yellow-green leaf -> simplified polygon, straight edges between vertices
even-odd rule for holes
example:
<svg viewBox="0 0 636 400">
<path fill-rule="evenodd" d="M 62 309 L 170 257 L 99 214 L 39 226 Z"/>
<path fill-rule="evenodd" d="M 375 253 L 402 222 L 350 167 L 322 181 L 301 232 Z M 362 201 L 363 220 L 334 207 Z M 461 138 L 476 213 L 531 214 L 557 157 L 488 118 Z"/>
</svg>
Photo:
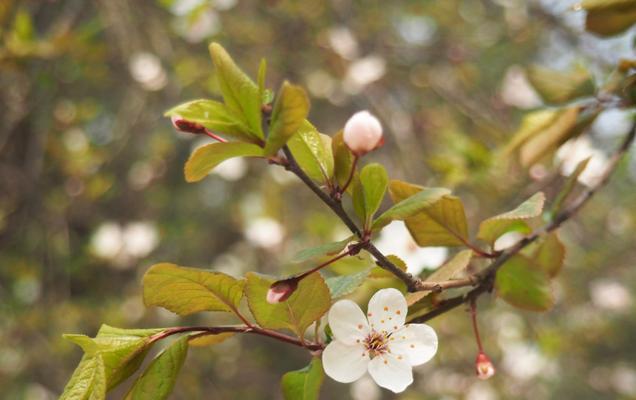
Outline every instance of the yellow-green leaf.
<svg viewBox="0 0 636 400">
<path fill-rule="evenodd" d="M 591 74 L 587 69 L 579 65 L 567 71 L 558 71 L 536 65 L 528 68 L 528 79 L 532 85 L 546 102 L 558 104 L 566 102 L 580 97 L 593 95 L 595 92 L 595 85 Z"/>
<path fill-rule="evenodd" d="M 577 122 L 577 118 L 580 110 L 579 107 L 571 107 L 562 110 L 554 120 L 527 140 L 521 147 L 520 152 L 520 158 L 521 164 L 527 167 L 532 165 L 538 161 L 544 156 L 550 152 L 556 150 L 558 146 L 571 137 Z"/>
<path fill-rule="evenodd" d="M 463 245 L 468 236 L 466 218 L 462 202 L 459 198 L 452 196 L 446 192 L 411 216 L 405 219 L 406 226 L 417 244 L 421 246 L 456 246 Z M 427 189 L 401 181 L 392 181 L 389 190 L 393 202 L 398 204 L 418 194 Z"/>
<path fill-rule="evenodd" d="M 195 182 L 204 178 L 220 163 L 228 159 L 236 157 L 258 157 L 263 156 L 263 149 L 256 145 L 248 143 L 234 142 L 225 142 L 223 143 L 211 143 L 198 148 L 194 151 L 186 163 L 184 169 L 185 177 L 187 182 Z"/>
<path fill-rule="evenodd" d="M 271 125 L 264 152 L 268 156 L 276 153 L 280 148 L 284 146 L 287 142 L 298 130 L 305 120 L 308 114 L 310 105 L 308 97 L 305 91 L 302 87 L 290 84 L 286 80 L 282 85 L 277 97 L 272 114 Z"/>
<path fill-rule="evenodd" d="M 331 303 L 330 291 L 320 273 L 314 273 L 301 280 L 295 292 L 283 303 L 271 304 L 266 301 L 266 295 L 270 285 L 276 280 L 253 273 L 248 273 L 245 291 L 249 307 L 258 324 L 262 327 L 272 329 L 287 329 L 302 338 L 307 327 L 324 315 L 330 307 Z"/>
<path fill-rule="evenodd" d="M 575 169 L 570 175 L 559 193 L 556 197 L 553 203 L 550 211 L 552 216 L 560 211 L 563 204 L 570 194 L 575 187 L 579 176 L 581 175 L 587 166 L 589 161 L 590 161 L 591 157 L 589 157 L 579 162 Z"/>
<path fill-rule="evenodd" d="M 237 309 L 243 294 L 244 280 L 238 280 L 224 273 L 179 266 L 167 263 L 160 263 L 152 266 L 145 274 L 143 280 L 143 293 L 145 306 L 160 306 L 180 315 L 187 315 L 202 311 L 220 311 L 233 312 Z"/>
<path fill-rule="evenodd" d="M 498 296 L 508 303 L 516 307 L 533 311 L 545 311 L 551 308 L 554 303 L 549 277 L 546 273 L 529 259 L 521 255 L 515 255 L 509 260 L 498 270 L 495 280 L 495 288 Z"/>
<path fill-rule="evenodd" d="M 93 356 L 84 355 L 65 388 L 59 400 L 104 400 L 106 397 L 106 380 L 104 364 L 101 355 Z"/>
<path fill-rule="evenodd" d="M 487 242 L 492 245 L 500 236 L 512 230 L 518 230 L 524 232 L 528 232 L 529 228 L 525 220 L 539 216 L 541 214 L 545 200 L 545 196 L 542 192 L 538 192 L 511 211 L 492 217 L 481 222 L 477 237 Z"/>
<path fill-rule="evenodd" d="M 406 220 L 410 217 L 415 215 L 433 205 L 443 197 L 450 194 L 450 190 L 443 188 L 426 188 L 414 185 L 398 180 L 391 180 L 389 187 L 389 191 L 393 199 L 403 198 L 378 217 L 374 222 L 372 228 L 374 231 L 378 230 L 394 220 Z"/>
<path fill-rule="evenodd" d="M 289 140 L 288 145 L 291 152 L 302 170 L 313 180 L 323 183 L 327 182 L 333 174 L 334 166 L 334 160 L 331 145 L 331 137 L 320 134 L 312 124 L 305 120 L 301 125 L 297 133 Z"/>
<path fill-rule="evenodd" d="M 178 375 L 187 355 L 188 349 L 188 336 L 182 336 L 159 354 L 149 365 L 147 368 L 134 384 L 126 396 L 125 400 L 162 400 L 168 398 L 174 387 Z"/>
<path fill-rule="evenodd" d="M 66 339 L 75 343 L 80 346 L 88 357 L 95 357 L 99 355 L 103 361 L 108 391 L 134 373 L 139 367 L 152 343 L 151 337 L 165 329 L 120 329 L 103 324 L 94 339 L 85 335 L 67 334 L 62 336 Z"/>
<path fill-rule="evenodd" d="M 191 101 L 177 106 L 169 110 L 164 114 L 167 116 L 178 116 L 188 121 L 202 125 L 206 128 L 215 133 L 245 141 L 256 143 L 258 142 L 254 136 L 250 135 L 248 127 L 223 104 L 219 102 L 211 100 L 200 99 Z"/>
<path fill-rule="evenodd" d="M 557 276 L 561 270 L 565 259 L 566 249 L 556 232 L 552 232 L 541 240 L 536 246 L 531 258 L 550 278 Z"/>
<path fill-rule="evenodd" d="M 324 379 L 324 376 L 321 359 L 318 357 L 314 357 L 308 366 L 300 370 L 289 372 L 283 375 L 281 382 L 282 389 L 285 400 L 318 400 L 321 385 Z"/>
<path fill-rule="evenodd" d="M 219 85 L 226 105 L 235 115 L 239 116 L 242 121 L 250 130 L 253 135 L 264 140 L 261 123 L 261 98 L 258 87 L 236 64 L 224 48 L 217 43 L 212 43 L 209 48 L 212 59 L 215 66 Z"/>
</svg>

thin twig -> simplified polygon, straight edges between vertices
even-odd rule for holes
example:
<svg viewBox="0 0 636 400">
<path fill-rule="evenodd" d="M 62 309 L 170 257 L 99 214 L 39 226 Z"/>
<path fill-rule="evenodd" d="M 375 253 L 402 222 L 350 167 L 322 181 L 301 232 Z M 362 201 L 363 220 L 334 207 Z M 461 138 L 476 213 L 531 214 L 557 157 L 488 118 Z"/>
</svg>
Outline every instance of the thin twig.
<svg viewBox="0 0 636 400">
<path fill-rule="evenodd" d="M 196 332 L 200 334 L 216 335 L 223 333 L 244 333 L 255 334 L 269 337 L 287 343 L 302 347 L 312 351 L 320 350 L 324 348 L 323 344 L 303 341 L 276 331 L 271 330 L 255 326 L 195 326 L 188 326 L 184 327 L 179 327 L 169 328 L 151 338 L 150 341 L 152 343 L 170 336 L 177 334 Z"/>
</svg>

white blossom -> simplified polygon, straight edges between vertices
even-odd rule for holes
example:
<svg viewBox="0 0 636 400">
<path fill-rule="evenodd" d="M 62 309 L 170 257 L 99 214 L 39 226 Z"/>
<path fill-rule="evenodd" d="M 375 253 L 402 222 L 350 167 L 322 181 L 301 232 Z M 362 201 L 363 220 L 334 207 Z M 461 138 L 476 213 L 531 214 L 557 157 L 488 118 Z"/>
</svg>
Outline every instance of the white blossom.
<svg viewBox="0 0 636 400">
<path fill-rule="evenodd" d="M 338 382 L 349 383 L 358 380 L 368 372 L 377 384 L 396 393 L 404 391 L 413 381 L 412 367 L 426 363 L 435 355 L 438 345 L 437 335 L 431 327 L 425 324 L 405 324 L 407 305 L 405 297 L 395 288 L 381 289 L 370 299 L 366 317 L 357 304 L 350 300 L 342 300 L 335 303 L 329 312 L 328 320 L 335 339 L 325 348 L 322 357 L 325 373 Z"/>
</svg>

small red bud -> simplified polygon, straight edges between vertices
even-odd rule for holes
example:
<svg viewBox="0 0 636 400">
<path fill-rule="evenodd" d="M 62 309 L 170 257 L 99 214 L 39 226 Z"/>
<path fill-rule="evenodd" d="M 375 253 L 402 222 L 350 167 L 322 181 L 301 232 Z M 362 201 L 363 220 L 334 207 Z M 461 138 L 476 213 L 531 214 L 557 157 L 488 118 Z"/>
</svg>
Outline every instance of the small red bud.
<svg viewBox="0 0 636 400">
<path fill-rule="evenodd" d="M 482 380 L 486 380 L 493 376 L 496 372 L 495 368 L 493 364 L 486 354 L 481 351 L 477 356 L 475 364 L 477 377 Z"/>
<path fill-rule="evenodd" d="M 177 115 L 175 115 L 170 118 L 175 129 L 184 132 L 196 134 L 206 134 L 206 130 L 204 126 L 184 119 Z"/>
<path fill-rule="evenodd" d="M 267 293 L 266 298 L 267 302 L 271 304 L 276 304 L 287 300 L 294 292 L 297 288 L 298 284 L 298 278 L 291 278 L 287 279 L 274 282 L 270 287 Z"/>
</svg>

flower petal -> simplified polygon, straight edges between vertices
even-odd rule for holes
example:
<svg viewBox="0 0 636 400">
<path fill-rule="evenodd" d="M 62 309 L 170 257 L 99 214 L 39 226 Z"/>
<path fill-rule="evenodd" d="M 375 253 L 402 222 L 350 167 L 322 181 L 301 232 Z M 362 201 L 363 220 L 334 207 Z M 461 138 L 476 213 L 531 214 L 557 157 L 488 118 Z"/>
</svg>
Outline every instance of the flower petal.
<svg viewBox="0 0 636 400">
<path fill-rule="evenodd" d="M 351 345 L 357 344 L 362 342 L 369 332 L 369 326 L 367 320 L 359 306 L 354 302 L 350 300 L 340 300 L 333 305 L 330 310 L 328 316 L 329 325 L 336 339 L 346 344 Z"/>
<path fill-rule="evenodd" d="M 435 355 L 438 347 L 438 339 L 436 333 L 429 325 L 423 324 L 407 324 L 401 329 L 393 333 L 390 338 L 389 347 L 390 351 L 394 354 L 404 356 L 411 366 L 416 366 L 427 362 Z"/>
<path fill-rule="evenodd" d="M 357 380 L 365 374 L 370 358 L 363 345 L 346 345 L 338 340 L 334 340 L 326 347 L 322 354 L 323 367 L 327 375 L 338 382 L 349 383 Z"/>
<path fill-rule="evenodd" d="M 368 371 L 377 384 L 396 393 L 402 392 L 413 382 L 412 367 L 405 360 L 401 360 L 391 353 L 387 353 L 375 357 L 368 363 Z"/>
<path fill-rule="evenodd" d="M 389 333 L 397 330 L 404 325 L 407 312 L 407 304 L 404 295 L 396 289 L 392 288 L 388 288 L 380 290 L 373 295 L 369 302 L 368 311 L 367 315 L 372 329 L 376 331 Z"/>
</svg>

